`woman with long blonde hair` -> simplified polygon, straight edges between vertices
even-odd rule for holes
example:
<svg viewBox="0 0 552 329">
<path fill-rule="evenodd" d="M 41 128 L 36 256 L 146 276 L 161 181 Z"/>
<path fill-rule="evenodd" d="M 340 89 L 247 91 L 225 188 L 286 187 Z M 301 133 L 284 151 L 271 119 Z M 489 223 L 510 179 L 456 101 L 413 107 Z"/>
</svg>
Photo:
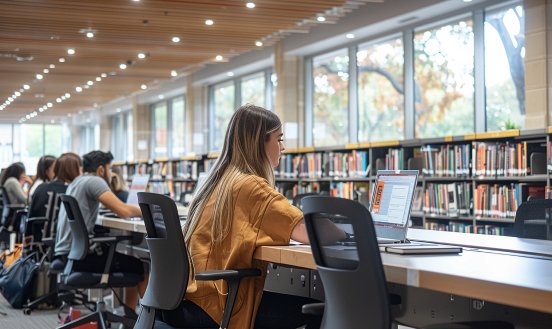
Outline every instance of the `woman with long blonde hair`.
<svg viewBox="0 0 552 329">
<path fill-rule="evenodd" d="M 281 121 L 275 114 L 263 108 L 248 104 L 237 109 L 230 120 L 226 133 L 223 148 L 206 181 L 199 189 L 191 203 L 187 222 L 183 230 L 190 258 L 192 271 L 200 272 L 210 270 L 249 268 L 257 268 L 266 274 L 266 263 L 255 260 L 252 255 L 258 246 L 269 245 L 287 245 L 291 239 L 308 243 L 302 212 L 291 204 L 275 187 L 273 168 L 277 166 L 284 147 Z M 263 292 L 265 274 L 260 277 L 242 279 L 229 328 L 241 329 L 256 328 L 294 328 L 308 323 L 309 328 L 317 327 L 319 320 L 301 314 L 302 305 L 314 301 L 307 298 Z M 194 281 L 191 274 L 184 301 L 177 310 L 163 315 L 164 320 L 176 327 L 218 327 L 222 317 L 227 289 L 223 282 Z"/>
</svg>

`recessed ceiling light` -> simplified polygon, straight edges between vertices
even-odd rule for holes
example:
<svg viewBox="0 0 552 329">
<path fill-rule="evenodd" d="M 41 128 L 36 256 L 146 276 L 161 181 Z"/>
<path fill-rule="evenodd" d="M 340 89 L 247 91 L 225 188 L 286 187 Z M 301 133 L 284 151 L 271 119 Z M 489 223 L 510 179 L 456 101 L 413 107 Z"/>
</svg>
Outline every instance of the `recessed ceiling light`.
<svg viewBox="0 0 552 329">
<path fill-rule="evenodd" d="M 66 94 L 64 95 L 66 98 L 70 98 L 72 96 L 68 93 L 64 93 Z"/>
<path fill-rule="evenodd" d="M 89 81 L 88 80 L 87 85 L 91 86 L 95 83 L 93 81 Z"/>
<path fill-rule="evenodd" d="M 173 36 L 175 37 L 171 37 L 173 38 L 171 39 L 173 43 L 177 43 L 180 42 L 180 38 L 176 36 Z"/>
<path fill-rule="evenodd" d="M 227 72 L 227 76 L 231 77 L 234 76 L 234 73 L 230 71 L 231 72 Z"/>
<path fill-rule="evenodd" d="M 56 98 L 56 102 L 59 103 L 63 102 L 62 101 L 62 99 L 60 98 Z"/>
<path fill-rule="evenodd" d="M 20 96 L 21 94 L 21 93 L 17 91 L 13 94 L 16 96 Z"/>
<path fill-rule="evenodd" d="M 43 112 L 45 110 L 42 108 L 43 107 L 39 108 L 39 112 Z"/>
<path fill-rule="evenodd" d="M 176 77 L 177 76 L 177 72 L 174 70 L 171 71 L 171 76 L 174 77 Z"/>
<path fill-rule="evenodd" d="M 54 64 L 50 64 L 49 67 L 50 69 L 54 69 L 55 67 L 55 65 Z"/>
<path fill-rule="evenodd" d="M 27 120 L 31 118 L 32 117 L 28 114 L 25 116 Z"/>
<path fill-rule="evenodd" d="M 123 63 L 119 65 L 119 68 L 123 70 L 127 68 L 127 65 Z"/>
<path fill-rule="evenodd" d="M 41 80 L 43 79 L 43 75 L 41 74 L 36 74 L 36 79 Z"/>
<path fill-rule="evenodd" d="M 61 63 L 64 63 L 65 62 L 65 58 L 60 58 L 57 60 Z"/>
<path fill-rule="evenodd" d="M 67 52 L 69 55 L 73 55 L 75 54 L 75 50 L 73 48 L 69 48 L 68 50 L 67 48 Z"/>
<path fill-rule="evenodd" d="M 317 19 L 317 21 L 322 22 L 326 21 L 326 18 L 323 16 L 318 16 Z"/>
<path fill-rule="evenodd" d="M 95 81 L 96 80 L 98 82 L 99 82 L 103 79 L 100 77 L 96 77 Z"/>
<path fill-rule="evenodd" d="M 83 89 L 82 88 L 82 87 L 79 86 L 75 88 L 75 91 L 80 93 L 80 91 L 81 93 Z"/>
<path fill-rule="evenodd" d="M 86 37 L 89 38 L 93 38 L 94 37 L 94 33 L 92 32 L 86 32 Z"/>
<path fill-rule="evenodd" d="M 251 9 L 255 8 L 256 4 L 255 6 L 255 3 L 251 2 L 247 2 L 246 5 L 247 8 Z"/>
<path fill-rule="evenodd" d="M 255 44 L 258 48 L 259 47 L 263 46 L 263 42 L 261 41 L 256 41 Z"/>
<path fill-rule="evenodd" d="M 49 108 L 53 107 L 53 104 L 50 102 L 49 102 L 45 105 Z"/>
<path fill-rule="evenodd" d="M 63 94 L 61 97 L 62 100 L 66 100 L 66 98 Z"/>
<path fill-rule="evenodd" d="M 211 19 L 207 19 L 205 22 L 206 25 L 210 26 L 214 24 L 214 21 Z"/>
<path fill-rule="evenodd" d="M 11 102 L 13 102 L 14 99 L 10 96 L 9 98 L 8 96 L 8 100 Z"/>
<path fill-rule="evenodd" d="M 49 73 L 49 69 L 44 69 L 43 72 L 45 74 Z"/>
<path fill-rule="evenodd" d="M 88 89 L 91 87 L 88 85 L 84 85 L 83 87 L 84 89 Z"/>
<path fill-rule="evenodd" d="M 355 35 L 351 33 L 347 33 L 349 34 L 346 34 L 346 38 L 348 39 L 352 39 L 355 38 Z"/>
<path fill-rule="evenodd" d="M 23 85 L 23 87 L 25 90 L 29 90 L 30 88 L 31 87 L 27 84 Z"/>
<path fill-rule="evenodd" d="M 143 90 L 147 89 L 147 85 L 143 84 L 141 86 L 142 91 Z"/>
<path fill-rule="evenodd" d="M 106 73 L 102 73 L 101 76 L 102 78 L 106 78 L 107 76 L 107 74 Z"/>
<path fill-rule="evenodd" d="M 223 60 L 223 56 L 221 55 L 216 55 L 215 59 L 218 61 L 219 61 Z"/>
<path fill-rule="evenodd" d="M 140 59 L 143 59 L 147 56 L 143 53 L 138 53 L 137 57 Z"/>
</svg>

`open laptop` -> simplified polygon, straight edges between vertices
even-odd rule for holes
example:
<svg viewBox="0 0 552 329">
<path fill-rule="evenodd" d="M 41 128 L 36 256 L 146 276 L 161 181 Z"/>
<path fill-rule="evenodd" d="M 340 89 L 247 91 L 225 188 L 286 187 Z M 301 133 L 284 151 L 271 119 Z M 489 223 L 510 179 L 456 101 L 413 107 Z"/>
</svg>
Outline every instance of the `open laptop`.
<svg viewBox="0 0 552 329">
<path fill-rule="evenodd" d="M 148 186 L 150 175 L 134 175 L 129 189 L 129 193 L 127 198 L 126 203 L 132 205 L 139 206 L 137 193 L 141 192 L 145 192 Z M 114 217 L 119 218 L 119 216 L 107 208 L 105 213 L 104 211 L 102 214 L 107 217 Z M 137 220 L 142 218 L 140 216 L 135 218 L 129 218 L 129 220 Z"/>
<path fill-rule="evenodd" d="M 418 170 L 378 170 L 372 193 L 369 209 L 371 213 L 376 232 L 378 243 L 382 244 L 387 243 L 398 243 L 407 241 L 406 236 L 413 198 L 418 176 Z"/>
</svg>

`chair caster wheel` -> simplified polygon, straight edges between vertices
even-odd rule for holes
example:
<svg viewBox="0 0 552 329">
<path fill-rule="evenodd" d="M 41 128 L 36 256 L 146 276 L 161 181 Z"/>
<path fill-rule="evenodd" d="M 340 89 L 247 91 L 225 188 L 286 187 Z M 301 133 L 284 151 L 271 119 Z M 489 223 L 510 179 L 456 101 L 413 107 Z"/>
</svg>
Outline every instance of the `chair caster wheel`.
<svg viewBox="0 0 552 329">
<path fill-rule="evenodd" d="M 30 315 L 32 311 L 30 308 L 24 308 L 23 310 L 23 314 L 26 315 Z"/>
</svg>

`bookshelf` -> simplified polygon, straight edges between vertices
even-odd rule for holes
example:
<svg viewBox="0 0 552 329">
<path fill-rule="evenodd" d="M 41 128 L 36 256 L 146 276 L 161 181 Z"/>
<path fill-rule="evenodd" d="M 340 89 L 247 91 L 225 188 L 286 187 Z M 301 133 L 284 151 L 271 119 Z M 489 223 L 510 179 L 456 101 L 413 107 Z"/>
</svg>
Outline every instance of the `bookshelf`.
<svg viewBox="0 0 552 329">
<path fill-rule="evenodd" d="M 515 130 L 458 136 L 448 136 L 440 138 L 351 144 L 330 148 L 306 148 L 287 150 L 275 172 L 279 190 L 291 200 L 297 193 L 320 192 L 335 196 L 356 199 L 366 204 L 378 169 L 418 169 L 420 173 L 414 199 L 411 220 L 411 227 L 460 232 L 503 235 L 509 234 L 512 228 L 517 207 L 529 197 L 549 197 L 551 193 L 552 152 L 551 129 L 526 131 Z"/>
<path fill-rule="evenodd" d="M 276 185 L 279 191 L 291 200 L 295 195 L 314 192 L 353 199 L 367 205 L 377 169 L 417 169 L 420 174 L 415 192 L 410 226 L 417 228 L 473 233 L 502 235 L 509 234 L 512 229 L 517 207 L 529 197 L 552 197 L 552 128 L 522 131 L 514 130 L 426 139 L 400 140 L 348 144 L 343 146 L 316 148 L 308 147 L 289 149 L 282 155 L 279 167 L 275 168 Z M 181 193 L 193 189 L 199 173 L 211 169 L 219 154 L 210 153 L 201 155 L 194 154 L 176 159 L 160 159 L 131 162 L 113 162 L 113 169 L 121 171 L 126 180 L 131 180 L 134 173 L 151 174 L 151 190 L 178 199 Z"/>
<path fill-rule="evenodd" d="M 119 173 L 129 184 L 135 174 L 150 175 L 150 181 L 148 185 L 148 191 L 151 192 L 167 195 L 178 201 L 183 192 L 191 191 L 194 187 L 200 172 L 204 171 L 206 156 L 191 154 L 189 155 L 171 159 L 167 158 L 163 158 L 135 161 L 121 162 L 123 161 L 114 161 L 112 165 L 112 170 Z"/>
</svg>

